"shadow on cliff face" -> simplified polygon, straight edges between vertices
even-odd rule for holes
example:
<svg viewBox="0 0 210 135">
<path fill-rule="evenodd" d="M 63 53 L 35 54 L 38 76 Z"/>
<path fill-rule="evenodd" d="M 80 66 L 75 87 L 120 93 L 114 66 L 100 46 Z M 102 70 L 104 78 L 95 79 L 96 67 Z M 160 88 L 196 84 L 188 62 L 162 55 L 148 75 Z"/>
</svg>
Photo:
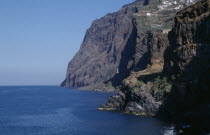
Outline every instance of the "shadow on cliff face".
<svg viewBox="0 0 210 135">
<path fill-rule="evenodd" d="M 151 39 L 157 39 L 157 35 L 156 35 L 150 31 L 147 32 L 142 34 L 141 32 L 141 39 L 138 35 L 136 25 L 134 24 L 133 32 L 130 37 L 122 53 L 121 54 L 121 58 L 119 66 L 119 73 L 117 74 L 110 80 L 108 81 L 111 81 L 113 86 L 115 87 L 121 85 L 124 79 L 126 79 L 134 70 L 134 72 L 141 71 L 147 69 L 147 66 L 151 64 L 151 61 L 154 54 L 155 56 L 155 53 L 161 53 L 161 47 L 157 42 L 157 44 L 156 44 L 152 42 L 156 42 Z M 137 40 L 139 40 L 138 42 L 137 44 Z"/>
<path fill-rule="evenodd" d="M 177 125 L 177 129 L 181 131 L 180 134 L 193 135 L 200 135 L 210 133 L 210 44 L 209 39 L 205 40 L 206 41 L 200 40 L 202 41 L 196 40 L 201 43 L 198 43 L 182 45 L 175 45 L 174 40 L 170 40 L 171 47 L 170 45 L 165 52 L 165 57 L 164 74 L 172 80 L 173 80 L 173 85 L 171 91 L 167 96 L 162 105 L 157 115 L 168 120 L 174 121 Z M 169 39 L 173 39 L 173 33 L 169 33 Z"/>
<path fill-rule="evenodd" d="M 173 80 L 173 85 L 171 91 L 167 96 L 159 110 L 157 115 L 161 116 L 167 120 L 175 121 L 178 125 L 183 123 L 185 125 L 184 128 L 181 126 L 177 126 L 177 128 L 182 130 L 182 134 L 197 135 L 210 133 L 210 37 L 210 18 L 209 14 L 210 0 L 203 0 L 177 13 L 172 31 L 169 33 L 168 38 L 171 45 L 166 49 L 164 57 L 164 75 Z"/>
<path fill-rule="evenodd" d="M 136 26 L 135 28 L 134 26 L 132 32 L 124 49 L 122 53 L 121 54 L 121 58 L 119 68 L 118 67 L 119 73 L 117 74 L 111 79 L 104 83 L 110 82 L 108 81 L 111 81 L 113 86 L 115 87 L 120 85 L 120 84 L 123 80 L 125 78 L 130 74 L 130 71 L 133 67 L 134 66 L 128 63 L 133 60 L 133 57 L 135 53 L 136 40 L 137 32 Z"/>
<path fill-rule="evenodd" d="M 174 81 L 171 91 L 164 100 L 162 105 L 157 115 L 168 120 L 174 121 L 178 124 L 183 123 L 191 126 L 181 130 L 185 130 L 191 134 L 199 134 L 203 132 L 210 132 L 210 68 L 209 70 L 210 64 L 209 65 L 210 59 L 210 45 L 202 45 L 197 48 L 196 52 L 196 56 L 193 57 L 187 65 L 181 72 Z M 165 71 L 166 76 L 168 71 Z M 170 73 L 173 70 L 169 70 Z M 181 69 L 176 69 L 177 71 Z M 178 125 L 178 129 L 180 128 Z"/>
<path fill-rule="evenodd" d="M 164 118 L 169 121 L 175 122 L 177 129 L 181 131 L 180 134 L 190 135 L 194 135 L 205 134 L 210 133 L 210 37 L 210 17 L 206 16 L 206 10 L 202 10 L 201 8 L 207 8 L 206 3 L 207 0 L 203 0 L 197 4 L 189 7 L 187 10 L 180 11 L 175 18 L 175 23 L 173 28 L 168 37 L 170 45 L 166 50 L 164 56 L 164 68 L 163 75 L 173 82 L 173 85 L 170 92 L 160 100 L 163 102 L 158 110 L 157 116 Z M 142 93 L 136 96 L 133 94 L 138 93 L 134 91 L 132 95 L 130 87 L 125 87 L 119 94 L 112 98 L 110 98 L 110 102 L 108 102 L 108 107 L 114 100 L 114 103 L 119 103 L 124 105 L 121 111 L 125 110 L 125 106 L 130 102 L 135 103 L 147 101 L 147 98 L 142 98 Z M 127 44 L 126 48 L 122 54 L 122 59 L 121 64 L 124 68 L 124 70 L 120 70 L 120 74 L 129 75 L 130 73 L 126 66 L 130 64 L 129 63 L 133 58 L 132 56 L 135 52 L 135 50 L 128 47 L 136 47 L 135 44 Z M 142 82 L 146 83 L 150 81 L 154 83 L 154 79 L 163 74 L 152 74 L 150 75 L 141 75 L 143 78 L 138 78 L 138 80 L 147 80 Z M 135 107 L 133 104 L 129 107 L 132 109 Z M 132 79 L 131 81 L 127 80 L 129 84 L 132 84 Z M 130 50 L 132 52 L 126 52 L 126 49 Z M 148 108 L 148 103 L 144 105 Z M 129 42 L 132 43 L 136 43 L 135 39 L 133 38 L 135 42 Z M 121 83 L 123 80 L 117 80 Z M 190 17 L 195 17 L 194 20 Z M 125 79 L 123 77 L 119 79 Z M 130 97 L 134 95 L 134 98 Z M 126 95 L 129 98 L 125 98 Z"/>
</svg>

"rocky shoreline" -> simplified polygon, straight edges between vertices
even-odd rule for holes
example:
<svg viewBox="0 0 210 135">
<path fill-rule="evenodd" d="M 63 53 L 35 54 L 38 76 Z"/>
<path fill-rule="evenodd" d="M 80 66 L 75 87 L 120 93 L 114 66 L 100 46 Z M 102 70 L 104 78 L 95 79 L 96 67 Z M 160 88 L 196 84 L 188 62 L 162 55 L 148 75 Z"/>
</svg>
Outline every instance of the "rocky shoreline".
<svg viewBox="0 0 210 135">
<path fill-rule="evenodd" d="M 170 5 L 166 8 L 162 9 L 164 2 L 152 0 L 147 2 L 140 0 L 124 7 L 119 11 L 113 14 L 109 14 L 107 21 L 107 16 L 93 23 L 93 26 L 88 32 L 81 49 L 69 65 L 66 79 L 61 86 L 70 86 L 81 87 L 92 89 L 99 91 L 117 92 L 117 94 L 110 97 L 107 101 L 98 108 L 99 111 L 118 111 L 129 114 L 159 117 L 179 124 L 191 125 L 183 128 L 177 125 L 178 134 L 205 134 L 210 133 L 210 40 L 210 0 L 202 0 L 191 5 L 183 0 L 175 2 Z M 95 60 L 89 63 L 83 61 L 82 54 L 91 61 L 93 57 L 88 54 L 94 54 L 107 59 L 97 60 L 103 63 L 93 63 Z M 83 50 L 87 46 L 100 49 L 93 52 L 87 52 Z M 100 34 L 106 32 L 106 35 L 93 35 L 98 29 Z M 111 40 L 106 36 L 111 34 L 108 32 L 115 33 Z M 176 8 L 183 4 L 182 1 L 188 6 L 177 9 Z M 78 63 L 83 64 L 82 68 L 78 70 Z M 115 29 L 107 31 L 103 29 L 108 27 Z M 108 43 L 112 46 L 102 49 Z M 112 28 L 114 18 L 117 20 Z M 104 56 L 98 55 L 98 53 L 105 54 Z M 117 29 L 115 25 L 121 25 Z M 96 37 L 100 38 L 100 40 L 95 40 Z M 97 46 L 90 46 L 90 43 Z M 104 22 L 101 24 L 97 22 Z"/>
<path fill-rule="evenodd" d="M 150 73 L 146 75 L 143 73 L 133 73 L 126 79 L 123 82 L 122 88 L 118 95 L 111 96 L 106 103 L 100 106 L 100 110 L 116 110 L 136 115 L 157 116 L 164 117 L 169 120 L 169 119 L 177 123 L 185 123 L 190 127 L 181 128 L 177 128 L 182 131 L 180 134 L 206 134 L 210 133 L 210 90 L 210 62 L 210 34 L 208 31 L 208 24 L 210 21 L 210 0 L 203 0 L 178 12 L 175 17 L 175 21 L 172 30 L 169 34 L 169 42 L 170 44 L 165 51 L 163 72 L 159 72 L 159 80 L 155 79 L 154 73 Z M 153 90 L 155 86 L 158 90 Z"/>
</svg>

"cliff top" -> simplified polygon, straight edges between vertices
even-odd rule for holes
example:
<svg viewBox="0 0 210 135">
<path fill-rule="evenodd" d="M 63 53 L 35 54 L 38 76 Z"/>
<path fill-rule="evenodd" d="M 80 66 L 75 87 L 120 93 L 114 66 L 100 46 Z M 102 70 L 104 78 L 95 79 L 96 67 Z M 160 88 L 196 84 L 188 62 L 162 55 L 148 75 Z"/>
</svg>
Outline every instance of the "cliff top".
<svg viewBox="0 0 210 135">
<path fill-rule="evenodd" d="M 188 7 L 184 10 L 179 11 L 176 16 L 175 19 L 180 22 L 196 22 L 202 20 L 200 19 L 204 19 L 210 15 L 210 0 L 204 0 L 197 2 L 198 3 L 192 5 Z"/>
</svg>

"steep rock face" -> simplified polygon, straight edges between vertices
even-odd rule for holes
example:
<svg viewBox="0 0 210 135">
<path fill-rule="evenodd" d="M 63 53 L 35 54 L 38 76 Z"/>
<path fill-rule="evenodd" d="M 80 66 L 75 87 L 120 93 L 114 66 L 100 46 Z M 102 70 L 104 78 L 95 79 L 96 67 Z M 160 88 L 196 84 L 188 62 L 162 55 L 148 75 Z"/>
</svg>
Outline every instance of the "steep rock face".
<svg viewBox="0 0 210 135">
<path fill-rule="evenodd" d="M 120 93 L 117 96 L 117 101 L 114 95 L 110 101 L 115 101 L 115 105 L 113 106 L 112 102 L 108 102 L 100 106 L 100 110 L 109 110 L 110 105 L 116 110 L 118 110 L 134 114 L 153 115 L 163 113 L 172 116 L 177 116 L 180 112 L 188 111 L 191 109 L 201 108 L 205 106 L 202 112 L 209 113 L 210 86 L 210 70 L 209 72 L 210 64 L 210 56 L 209 13 L 209 1 L 205 0 L 197 3 L 182 10 L 177 13 L 174 20 L 174 24 L 172 30 L 168 36 L 170 46 L 166 50 L 164 56 L 164 62 L 162 59 L 162 52 L 158 48 L 160 41 L 153 45 L 157 49 L 152 49 L 159 57 L 150 57 L 151 67 L 148 67 L 144 70 L 138 72 L 134 72 L 126 79 L 123 82 Z M 136 46 L 141 43 L 140 49 L 144 48 L 142 42 L 138 42 Z M 152 41 L 152 38 L 148 38 L 151 40 L 142 40 L 138 41 Z M 149 47 L 151 42 L 146 42 Z M 164 63 L 164 72 L 162 72 L 163 67 L 163 61 Z M 135 68 L 140 68 L 143 66 L 137 67 Z M 164 38 L 160 40 L 164 41 Z M 137 53 L 135 52 L 133 56 Z M 158 36 L 160 36 L 159 32 Z"/>
<path fill-rule="evenodd" d="M 126 78 L 132 73 L 130 72 L 135 72 L 140 71 L 146 69 L 148 65 L 151 65 L 160 64 L 164 62 L 163 57 L 164 51 L 166 48 L 168 44 L 167 34 L 163 34 L 162 32 L 158 32 L 147 30 L 149 31 L 143 32 L 142 33 L 141 29 L 137 29 L 138 25 L 137 23 L 135 26 L 137 31 L 137 35 L 132 44 L 128 44 L 130 45 L 128 47 L 127 45 L 122 53 L 122 58 L 120 62 L 119 69 L 119 73 L 115 75 L 115 77 L 111 80 L 113 85 L 115 86 L 119 86 L 125 78 Z"/>
<path fill-rule="evenodd" d="M 164 73 L 171 78 L 174 82 L 174 91 L 173 95 L 170 100 L 173 100 L 173 106 L 176 106 L 176 111 L 172 110 L 173 113 L 178 112 L 189 110 L 193 108 L 197 107 L 202 104 L 210 104 L 210 58 L 210 5 L 210 0 L 203 0 L 177 13 L 175 20 L 174 26 L 172 30 L 169 35 L 170 47 L 166 50 L 164 59 L 165 57 Z"/>
<path fill-rule="evenodd" d="M 93 22 L 91 28 L 87 30 L 84 40 L 79 51 L 75 56 L 70 62 L 67 69 L 66 79 L 62 82 L 61 86 L 72 87 L 78 87 L 91 86 L 96 87 L 100 85 L 104 86 L 103 82 L 107 83 L 111 81 L 114 86 L 117 86 L 121 84 L 123 79 L 129 76 L 131 72 L 145 69 L 147 65 L 151 64 L 151 58 L 156 56 L 156 60 L 163 61 L 163 53 L 168 43 L 167 38 L 167 33 L 171 28 L 172 19 L 174 16 L 175 12 L 181 8 L 185 2 L 185 1 L 176 0 L 176 3 L 172 0 L 167 1 L 171 4 L 166 5 L 165 1 L 153 0 L 137 0 L 130 4 L 123 6 L 122 9 L 115 13 L 109 14 Z M 157 7 L 165 7 L 160 9 Z"/>
<path fill-rule="evenodd" d="M 109 14 L 93 22 L 92 26 L 87 31 L 83 42 L 79 51 L 71 61 L 68 65 L 67 73 L 66 78 L 60 86 L 75 87 L 79 87 L 91 85 L 106 81 L 114 76 L 117 72 L 121 57 L 121 53 L 126 45 L 135 35 L 135 30 L 132 19 L 132 15 L 137 12 L 136 6 L 141 5 L 145 2 L 144 1 L 138 1 L 125 6 L 122 9 L 115 13 Z"/>
<path fill-rule="evenodd" d="M 155 64 L 145 70 L 144 70 L 137 72 L 133 72 L 129 77 L 124 80 L 120 91 L 117 95 L 113 96 L 111 96 L 107 102 L 99 107 L 99 110 L 115 110 L 124 111 L 122 112 L 138 115 L 147 115 L 152 116 L 159 112 L 159 108 L 160 108 L 165 97 L 170 91 L 171 87 L 171 85 L 167 80 L 161 73 L 163 68 L 163 64 L 158 63 L 158 66 Z"/>
<path fill-rule="evenodd" d="M 181 129 L 186 135 L 189 131 L 189 134 L 210 134 L 210 68 L 210 32 L 209 34 L 210 26 L 210 0 L 203 0 L 177 13 L 172 31 L 169 34 L 170 48 L 169 46 L 165 52 L 164 74 L 173 80 L 173 84 L 172 91 L 166 100 L 165 100 L 161 110 L 160 109 L 160 114 L 164 113 L 168 114 L 169 118 L 177 119 L 178 116 L 178 121 L 191 126 L 190 128 Z"/>
</svg>

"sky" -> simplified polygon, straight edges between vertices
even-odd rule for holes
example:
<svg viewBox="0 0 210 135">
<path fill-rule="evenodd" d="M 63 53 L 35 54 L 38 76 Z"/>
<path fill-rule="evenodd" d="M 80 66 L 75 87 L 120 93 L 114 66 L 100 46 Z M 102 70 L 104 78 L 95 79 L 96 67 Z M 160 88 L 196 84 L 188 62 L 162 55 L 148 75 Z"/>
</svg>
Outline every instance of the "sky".
<svg viewBox="0 0 210 135">
<path fill-rule="evenodd" d="M 0 85 L 59 85 L 64 80 L 68 63 L 79 49 L 86 31 L 91 25 L 92 21 L 112 12 L 119 10 L 122 6 L 133 1 L 134 0 L 0 0 Z"/>
</svg>

